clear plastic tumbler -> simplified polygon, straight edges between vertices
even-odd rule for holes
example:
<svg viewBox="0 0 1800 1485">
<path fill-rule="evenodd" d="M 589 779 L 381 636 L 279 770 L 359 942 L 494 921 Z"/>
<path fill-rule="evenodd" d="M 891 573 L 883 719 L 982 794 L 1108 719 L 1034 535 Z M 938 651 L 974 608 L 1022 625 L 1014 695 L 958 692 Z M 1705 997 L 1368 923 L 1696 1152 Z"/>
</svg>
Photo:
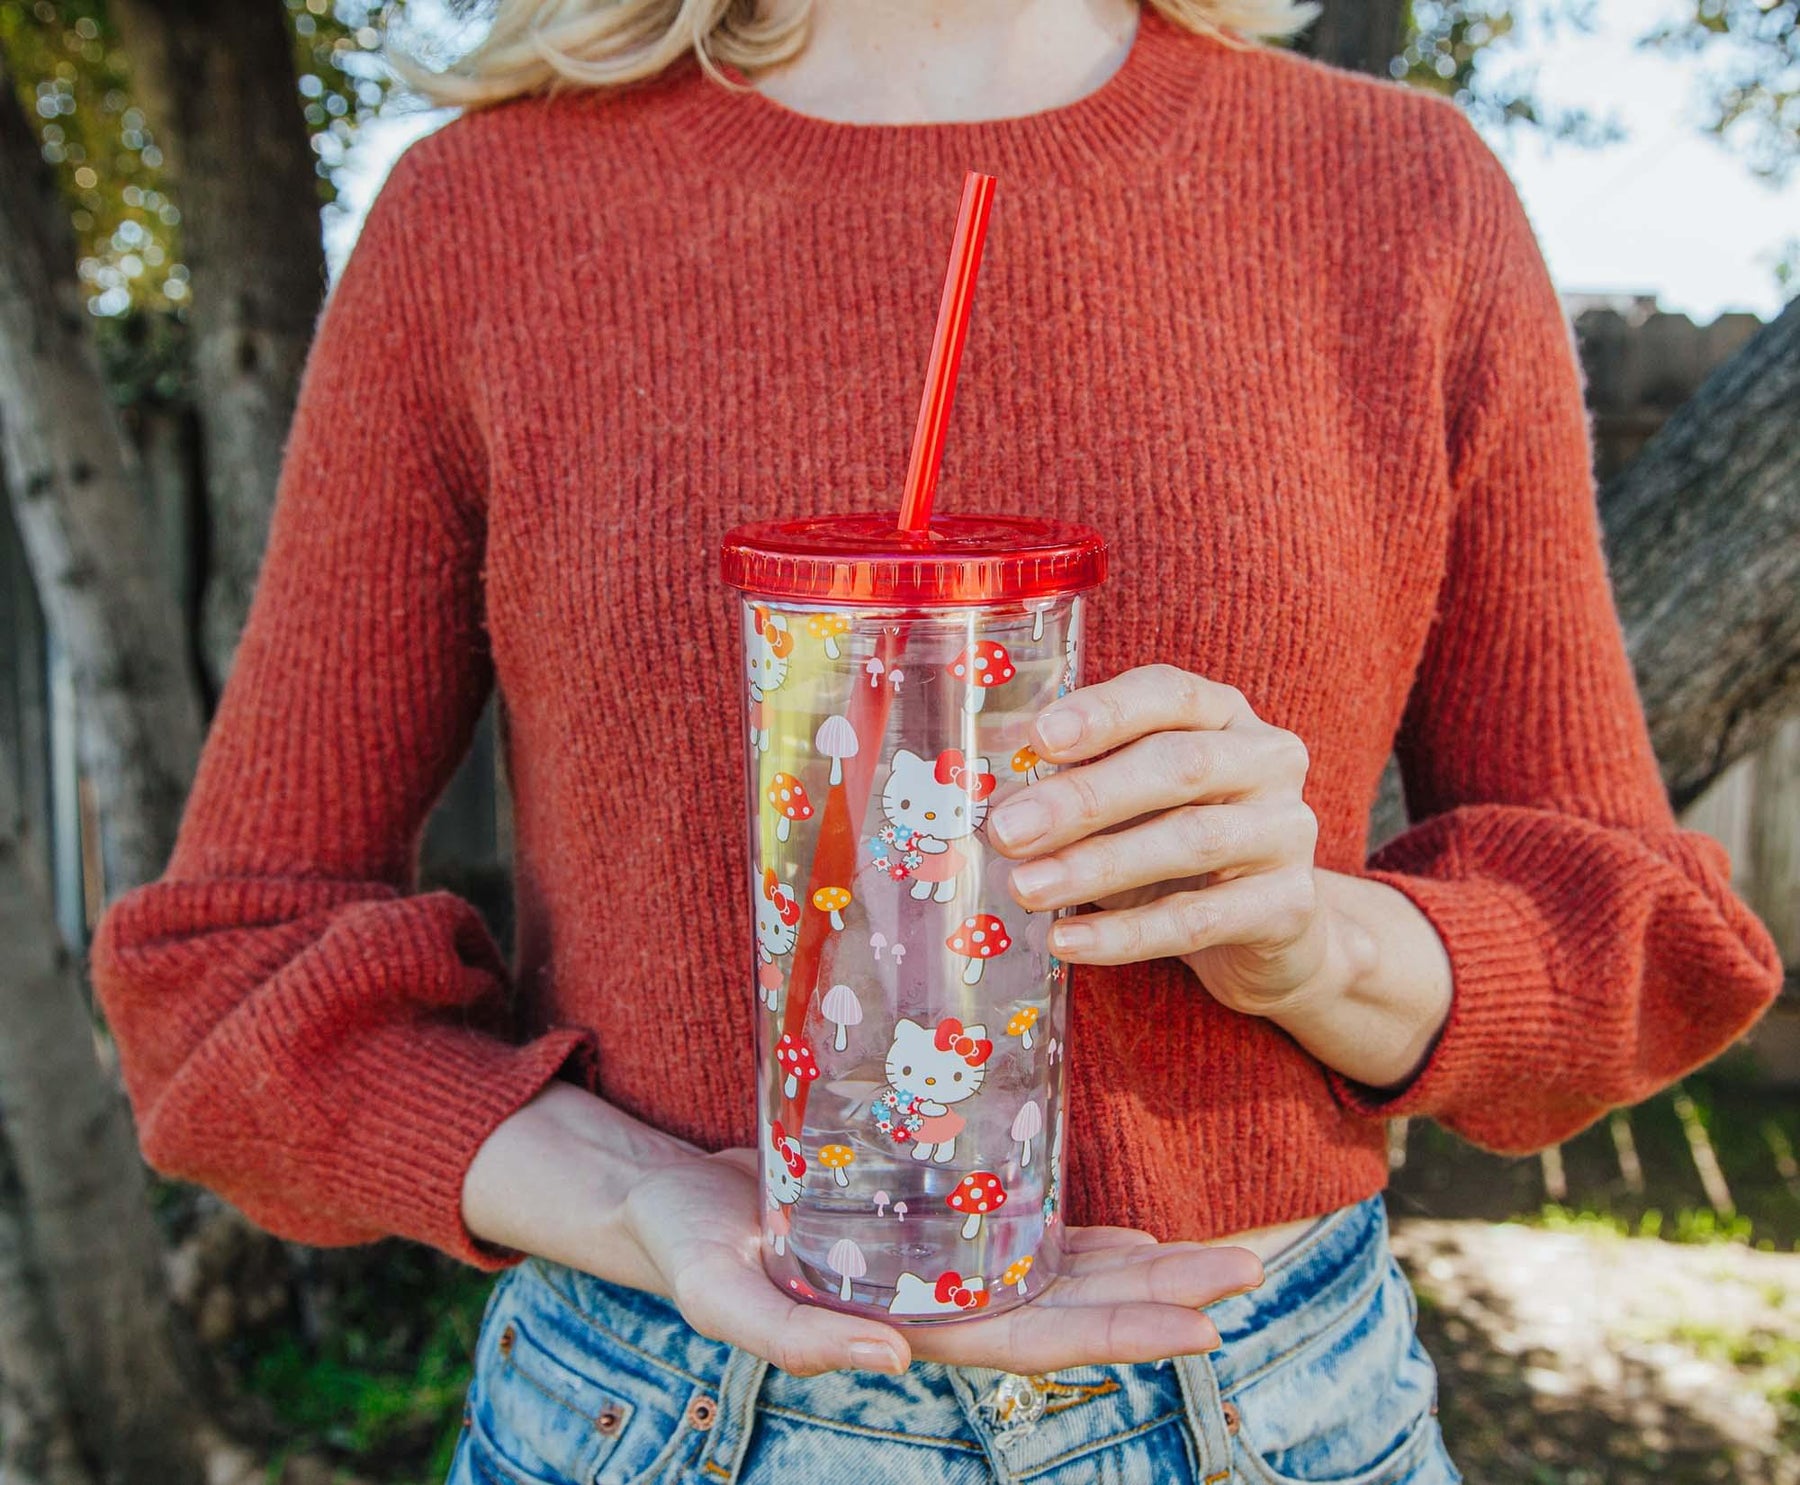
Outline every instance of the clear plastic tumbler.
<svg viewBox="0 0 1800 1485">
<path fill-rule="evenodd" d="M 1105 542 L 1088 527 L 1029 519 L 938 516 L 925 536 L 899 533 L 891 515 L 760 523 L 730 533 L 723 552 L 724 579 L 741 591 L 749 834 L 750 992 L 756 996 L 764 1266 L 778 1285 L 809 1301 L 909 1322 L 995 1313 L 1033 1298 L 1058 1274 L 1063 1150 L 1062 1080 L 1069 971 L 1046 947 L 1052 914 L 1026 913 L 1007 891 L 1010 864 L 984 844 L 989 807 L 1048 771 L 1026 742 L 1035 715 L 1080 682 L 1083 594 L 1105 576 Z"/>
</svg>

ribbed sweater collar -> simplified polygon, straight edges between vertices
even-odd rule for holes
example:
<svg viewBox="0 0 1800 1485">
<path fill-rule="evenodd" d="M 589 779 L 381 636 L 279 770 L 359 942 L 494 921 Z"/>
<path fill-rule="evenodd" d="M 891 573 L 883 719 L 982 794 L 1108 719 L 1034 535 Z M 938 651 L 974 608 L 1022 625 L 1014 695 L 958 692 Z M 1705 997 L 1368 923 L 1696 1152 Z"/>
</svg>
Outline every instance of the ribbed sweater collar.
<svg viewBox="0 0 1800 1485">
<path fill-rule="evenodd" d="M 691 64 L 684 64 L 655 90 L 665 94 L 658 116 L 660 142 L 679 150 L 689 168 L 697 161 L 750 183 L 804 186 L 808 181 L 841 187 L 860 178 L 938 180 L 971 167 L 1006 176 L 1058 177 L 1116 168 L 1173 154 L 1194 139 L 1205 105 L 1217 101 L 1206 74 L 1234 54 L 1225 45 L 1182 30 L 1145 4 L 1126 58 L 1099 87 L 1068 104 L 1033 114 L 981 121 L 899 125 L 843 123 L 800 113 L 756 91 L 724 87 Z"/>
</svg>

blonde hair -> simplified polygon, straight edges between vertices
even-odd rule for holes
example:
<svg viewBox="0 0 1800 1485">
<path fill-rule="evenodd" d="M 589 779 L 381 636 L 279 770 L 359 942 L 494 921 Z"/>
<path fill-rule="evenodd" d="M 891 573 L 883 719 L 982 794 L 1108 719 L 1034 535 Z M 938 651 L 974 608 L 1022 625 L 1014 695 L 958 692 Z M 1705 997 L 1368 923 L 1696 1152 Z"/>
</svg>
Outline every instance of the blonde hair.
<svg viewBox="0 0 1800 1485">
<path fill-rule="evenodd" d="M 447 68 L 431 69 L 389 42 L 389 60 L 409 85 L 435 103 L 477 107 L 566 85 L 613 86 L 655 76 L 688 52 L 722 82 L 721 63 L 749 72 L 788 61 L 805 45 L 808 16 L 804 3 L 776 20 L 758 17 L 758 0 L 499 0 L 491 29 L 477 47 Z M 1292 37 L 1317 15 L 1318 5 L 1307 0 L 1144 0 L 1178 26 L 1230 42 Z"/>
</svg>

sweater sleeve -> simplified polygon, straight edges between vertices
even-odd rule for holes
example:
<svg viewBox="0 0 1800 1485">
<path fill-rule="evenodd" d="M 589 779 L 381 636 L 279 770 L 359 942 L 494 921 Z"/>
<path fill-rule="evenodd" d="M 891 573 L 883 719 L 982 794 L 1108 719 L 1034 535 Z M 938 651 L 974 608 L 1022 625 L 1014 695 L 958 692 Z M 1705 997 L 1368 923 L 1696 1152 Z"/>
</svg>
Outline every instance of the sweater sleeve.
<svg viewBox="0 0 1800 1485">
<path fill-rule="evenodd" d="M 1334 1090 L 1349 1108 L 1372 1117 L 1429 1115 L 1480 1146 L 1526 1153 L 1566 1139 L 1613 1107 L 1637 1102 L 1717 1054 L 1752 1023 L 1781 987 L 1782 965 L 1768 933 L 1731 889 L 1728 855 L 1708 837 L 1678 827 L 1659 777 L 1605 567 L 1580 373 L 1571 333 L 1519 199 L 1496 159 L 1458 119 L 1468 152 L 1466 283 L 1446 359 L 1446 413 L 1453 505 L 1440 601 L 1396 740 L 1412 827 L 1371 855 L 1365 873 L 1405 893 L 1431 921 L 1447 948 L 1454 985 L 1449 1019 L 1424 1064 L 1398 1093 L 1382 1094 L 1331 1072 Z"/>
<path fill-rule="evenodd" d="M 459 1214 L 462 1177 L 485 1136 L 568 1065 L 591 1052 L 591 1034 L 563 1028 L 514 1045 L 507 965 L 471 903 L 444 891 L 418 892 L 416 862 L 421 827 L 465 752 L 494 680 L 484 633 L 479 439 L 462 390 L 455 326 L 468 324 L 439 265 L 412 253 L 408 223 L 455 210 L 413 149 L 383 189 L 323 313 L 303 377 L 254 598 L 163 876 L 124 894 L 101 916 L 90 950 L 93 979 L 114 1035 L 145 1158 L 159 1171 L 209 1186 L 272 1232 L 323 1246 L 401 1234 L 491 1270 L 519 1257 L 475 1240 Z"/>
</svg>

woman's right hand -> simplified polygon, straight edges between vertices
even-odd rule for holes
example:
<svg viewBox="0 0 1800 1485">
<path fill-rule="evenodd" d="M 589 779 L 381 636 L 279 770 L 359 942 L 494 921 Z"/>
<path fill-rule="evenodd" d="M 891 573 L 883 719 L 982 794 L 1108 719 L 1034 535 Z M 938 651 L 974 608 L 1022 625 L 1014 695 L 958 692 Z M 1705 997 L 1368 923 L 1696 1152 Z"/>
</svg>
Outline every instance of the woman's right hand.
<svg viewBox="0 0 1800 1485">
<path fill-rule="evenodd" d="M 904 1328 L 794 1300 L 767 1278 L 761 1263 L 761 1192 L 755 1152 L 739 1149 L 710 1154 L 651 1128 L 581 1090 L 558 1082 L 500 1126 L 480 1150 L 465 1179 L 462 1208 L 470 1229 L 481 1238 L 670 1298 L 699 1333 L 739 1346 L 798 1376 L 846 1368 L 900 1373 L 914 1358 L 1037 1374 L 1077 1365 L 1138 1363 L 1213 1348 L 1219 1336 L 1201 1307 L 1252 1287 L 1261 1281 L 1261 1262 L 1245 1248 L 1159 1242 L 1140 1230 L 1111 1227 L 1065 1227 L 1063 1273 L 1039 1300 L 990 1318 Z"/>
</svg>

